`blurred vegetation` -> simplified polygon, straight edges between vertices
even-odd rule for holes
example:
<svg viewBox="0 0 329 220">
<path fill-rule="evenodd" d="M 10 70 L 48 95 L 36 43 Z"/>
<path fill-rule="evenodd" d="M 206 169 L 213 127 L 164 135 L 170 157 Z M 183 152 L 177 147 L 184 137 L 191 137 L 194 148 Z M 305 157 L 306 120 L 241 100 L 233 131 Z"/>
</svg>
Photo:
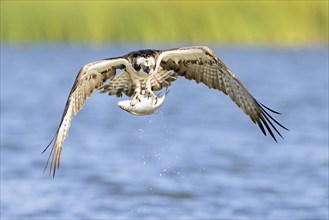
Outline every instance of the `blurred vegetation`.
<svg viewBox="0 0 329 220">
<path fill-rule="evenodd" d="M 328 1 L 197 1 L 9 1 L 1 0 L 1 41 L 6 42 L 70 42 L 93 43 L 123 42 L 142 43 L 170 43 L 175 42 L 198 43 L 255 44 L 310 44 L 328 43 Z"/>
</svg>

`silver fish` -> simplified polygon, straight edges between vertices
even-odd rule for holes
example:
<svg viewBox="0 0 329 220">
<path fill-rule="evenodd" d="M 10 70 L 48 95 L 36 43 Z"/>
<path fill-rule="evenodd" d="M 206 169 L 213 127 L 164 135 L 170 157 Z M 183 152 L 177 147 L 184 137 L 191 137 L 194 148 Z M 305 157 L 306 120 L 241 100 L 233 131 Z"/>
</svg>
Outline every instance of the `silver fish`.
<svg viewBox="0 0 329 220">
<path fill-rule="evenodd" d="M 160 108 L 164 102 L 165 99 L 167 94 L 168 94 L 169 90 L 165 92 L 165 93 L 162 97 L 158 96 L 156 97 L 158 98 L 154 99 L 150 97 L 142 97 L 139 102 L 138 102 L 134 105 L 131 104 L 132 100 L 127 100 L 117 102 L 117 106 L 126 111 L 134 115 L 140 116 L 153 114 L 157 112 L 155 111 Z"/>
</svg>

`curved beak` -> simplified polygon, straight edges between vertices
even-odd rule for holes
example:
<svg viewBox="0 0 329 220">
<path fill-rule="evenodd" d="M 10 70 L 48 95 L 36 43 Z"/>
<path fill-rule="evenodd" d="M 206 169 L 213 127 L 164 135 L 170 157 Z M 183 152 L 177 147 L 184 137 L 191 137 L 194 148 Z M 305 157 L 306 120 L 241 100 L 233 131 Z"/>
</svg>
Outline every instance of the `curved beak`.
<svg viewBox="0 0 329 220">
<path fill-rule="evenodd" d="M 149 74 L 150 70 L 150 67 L 149 66 L 145 66 L 143 69 L 144 72 L 148 74 Z"/>
</svg>

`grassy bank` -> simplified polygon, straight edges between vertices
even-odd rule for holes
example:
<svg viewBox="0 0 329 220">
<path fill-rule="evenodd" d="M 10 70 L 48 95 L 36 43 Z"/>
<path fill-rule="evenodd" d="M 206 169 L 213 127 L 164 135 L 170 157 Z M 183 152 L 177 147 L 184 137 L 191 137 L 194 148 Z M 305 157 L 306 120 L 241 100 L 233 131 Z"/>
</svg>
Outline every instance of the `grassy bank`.
<svg viewBox="0 0 329 220">
<path fill-rule="evenodd" d="M 173 42 L 200 43 L 207 42 L 216 43 L 265 44 L 294 44 L 327 43 L 328 35 L 328 1 L 207 1 L 183 1 L 179 2 L 173 1 L 68 1 L 1 1 L 1 39 L 5 42 L 75 42 L 98 43 L 117 42 L 166 43 Z"/>
</svg>

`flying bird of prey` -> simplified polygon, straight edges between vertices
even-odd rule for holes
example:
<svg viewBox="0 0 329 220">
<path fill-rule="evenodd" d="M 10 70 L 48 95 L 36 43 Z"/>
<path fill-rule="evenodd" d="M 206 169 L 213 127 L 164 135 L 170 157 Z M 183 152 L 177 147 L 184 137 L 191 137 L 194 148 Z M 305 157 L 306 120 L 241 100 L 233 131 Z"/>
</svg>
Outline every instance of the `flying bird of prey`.
<svg viewBox="0 0 329 220">
<path fill-rule="evenodd" d="M 156 101 L 158 97 L 152 92 L 161 90 L 165 87 L 169 87 L 171 83 L 180 77 L 184 77 L 189 80 L 193 80 L 197 83 L 202 83 L 209 88 L 218 90 L 229 96 L 236 104 L 253 122 L 257 124 L 265 136 L 267 131 L 276 142 L 275 132 L 282 137 L 275 125 L 282 127 L 284 129 L 288 130 L 271 116 L 267 111 L 277 114 L 279 113 L 270 109 L 259 102 L 253 97 L 233 73 L 219 58 L 214 52 L 207 47 L 199 46 L 193 47 L 186 47 L 167 50 L 141 50 L 132 52 L 120 57 L 110 58 L 92 62 L 83 66 L 77 76 L 66 103 L 65 109 L 55 136 L 43 152 L 53 143 L 53 145 L 45 169 L 50 161 L 50 174 L 55 175 L 56 170 L 60 165 L 60 157 L 64 140 L 67 136 L 71 121 L 73 117 L 82 107 L 86 99 L 90 97 L 95 90 L 120 97 L 124 94 L 131 98 L 131 105 L 133 106 L 147 96 Z M 122 72 L 117 74 L 117 70 Z"/>
</svg>

